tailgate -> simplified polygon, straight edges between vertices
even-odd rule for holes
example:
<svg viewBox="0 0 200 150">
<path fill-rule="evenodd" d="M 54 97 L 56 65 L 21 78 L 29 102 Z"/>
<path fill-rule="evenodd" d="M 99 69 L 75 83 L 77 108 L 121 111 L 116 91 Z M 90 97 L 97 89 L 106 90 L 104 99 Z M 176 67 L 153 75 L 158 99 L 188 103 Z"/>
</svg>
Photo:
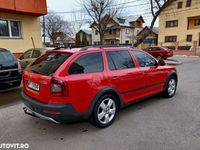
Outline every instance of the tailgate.
<svg viewBox="0 0 200 150">
<path fill-rule="evenodd" d="M 34 99 L 44 103 L 49 103 L 50 92 L 50 88 L 51 78 L 50 76 L 46 76 L 34 73 L 29 73 L 31 72 L 24 71 L 23 80 L 24 87 L 24 91 L 26 94 Z M 36 86 L 33 85 L 38 85 L 39 88 L 37 90 Z M 29 85 L 33 84 L 32 85 L 32 86 Z"/>
<path fill-rule="evenodd" d="M 24 86 L 24 90 L 26 94 L 34 99 L 35 99 L 44 103 L 49 103 L 50 101 L 51 91 L 50 93 L 51 80 L 53 75 L 56 71 L 71 55 L 72 54 L 67 53 L 63 53 L 53 52 L 51 53 L 47 53 L 41 57 L 39 58 L 29 66 L 28 67 L 24 72 L 23 78 Z"/>
</svg>

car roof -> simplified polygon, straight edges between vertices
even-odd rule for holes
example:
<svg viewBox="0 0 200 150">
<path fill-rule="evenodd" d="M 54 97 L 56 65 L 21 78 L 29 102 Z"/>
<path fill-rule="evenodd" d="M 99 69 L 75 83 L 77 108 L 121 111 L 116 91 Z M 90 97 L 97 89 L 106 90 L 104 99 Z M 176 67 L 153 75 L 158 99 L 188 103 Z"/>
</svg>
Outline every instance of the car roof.
<svg viewBox="0 0 200 150">
<path fill-rule="evenodd" d="M 10 51 L 4 48 L 0 48 L 0 51 Z"/>
</svg>

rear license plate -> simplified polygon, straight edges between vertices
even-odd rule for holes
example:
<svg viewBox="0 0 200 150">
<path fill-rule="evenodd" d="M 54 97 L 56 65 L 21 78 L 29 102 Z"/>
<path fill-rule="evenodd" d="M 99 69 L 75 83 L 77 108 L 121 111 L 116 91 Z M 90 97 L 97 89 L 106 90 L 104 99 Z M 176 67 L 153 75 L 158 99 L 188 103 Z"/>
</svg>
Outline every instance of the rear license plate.
<svg viewBox="0 0 200 150">
<path fill-rule="evenodd" d="M 36 91 L 40 91 L 40 87 L 39 84 L 31 82 L 32 81 L 28 81 L 28 85 L 27 83 L 28 88 L 29 88 Z"/>
</svg>

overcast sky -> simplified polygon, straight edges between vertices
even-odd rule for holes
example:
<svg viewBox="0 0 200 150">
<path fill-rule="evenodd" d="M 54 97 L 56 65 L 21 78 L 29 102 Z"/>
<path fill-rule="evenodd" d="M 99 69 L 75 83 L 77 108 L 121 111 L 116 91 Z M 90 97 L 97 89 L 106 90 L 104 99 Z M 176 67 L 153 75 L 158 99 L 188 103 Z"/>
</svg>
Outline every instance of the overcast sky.
<svg viewBox="0 0 200 150">
<path fill-rule="evenodd" d="M 77 0 L 47 0 L 48 9 L 51 9 L 55 11 L 70 11 L 77 8 L 78 7 L 78 3 Z"/>
<path fill-rule="evenodd" d="M 68 12 L 73 11 L 80 10 L 81 6 L 78 0 L 47 0 L 47 2 L 48 10 L 52 10 L 56 12 Z M 143 2 L 142 2 L 144 5 L 139 6 L 138 4 L 140 4 L 141 2 L 142 1 L 132 0 L 122 0 L 122 2 L 129 2 L 125 5 L 127 6 L 128 15 L 135 15 L 137 16 L 142 15 L 144 18 L 147 26 L 148 25 L 150 24 L 151 16 L 147 14 L 149 6 L 147 5 L 144 4 L 144 0 Z M 66 20 L 71 21 L 73 21 L 74 20 L 73 15 L 72 13 L 58 13 L 58 14 L 63 16 Z M 150 2 L 148 1 L 147 1 L 145 0 L 145 2 Z"/>
</svg>

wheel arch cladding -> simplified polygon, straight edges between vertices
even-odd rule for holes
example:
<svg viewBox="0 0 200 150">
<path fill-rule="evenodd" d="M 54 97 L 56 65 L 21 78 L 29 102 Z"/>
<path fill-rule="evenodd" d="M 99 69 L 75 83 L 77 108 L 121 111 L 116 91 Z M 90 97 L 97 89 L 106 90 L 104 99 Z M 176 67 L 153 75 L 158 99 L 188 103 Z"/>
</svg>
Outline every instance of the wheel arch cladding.
<svg viewBox="0 0 200 150">
<path fill-rule="evenodd" d="M 111 87 L 106 87 L 99 91 L 93 99 L 90 105 L 88 113 L 89 113 L 89 117 L 92 113 L 93 111 L 93 109 L 95 105 L 101 96 L 102 97 L 104 95 L 109 94 L 113 95 L 116 99 L 118 103 L 119 108 L 122 108 L 120 107 L 124 104 L 123 103 L 122 99 L 119 93 L 115 88 Z"/>
</svg>

